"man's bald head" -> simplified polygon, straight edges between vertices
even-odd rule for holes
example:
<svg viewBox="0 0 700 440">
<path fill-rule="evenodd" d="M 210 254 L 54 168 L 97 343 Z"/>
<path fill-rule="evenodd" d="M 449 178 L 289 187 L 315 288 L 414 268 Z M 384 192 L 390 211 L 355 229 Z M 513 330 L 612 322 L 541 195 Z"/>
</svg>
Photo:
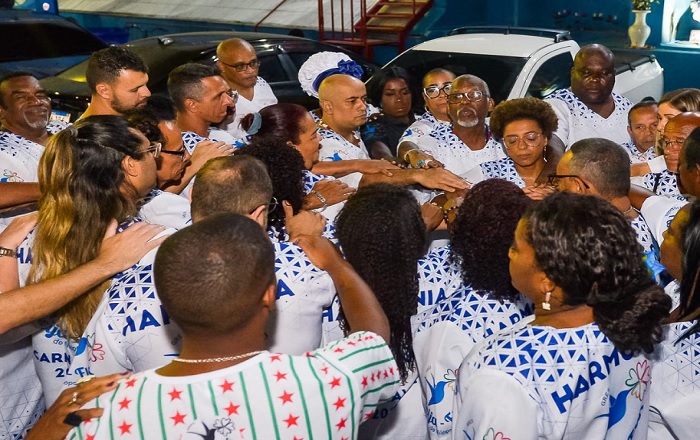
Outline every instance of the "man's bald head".
<svg viewBox="0 0 700 440">
<path fill-rule="evenodd" d="M 319 99 L 323 113 L 323 121 L 327 124 L 334 130 L 338 132 L 345 132 L 348 130 L 353 130 L 362 125 L 366 122 L 366 112 L 367 108 L 366 103 L 367 95 L 364 83 L 360 80 L 351 76 L 343 74 L 334 74 L 323 80 L 318 88 Z"/>
<path fill-rule="evenodd" d="M 240 92 L 248 90 L 250 94 L 258 79 L 259 67 L 259 61 L 255 50 L 253 46 L 245 40 L 237 38 L 233 38 L 222 41 L 217 48 L 217 68 L 220 70 L 223 77 L 231 88 Z M 252 99 L 252 94 L 247 98 Z"/>
<path fill-rule="evenodd" d="M 578 60 L 579 64 L 582 60 L 582 59 L 590 56 L 599 56 L 611 61 L 610 62 L 614 65 L 614 60 L 615 58 L 613 52 L 607 47 L 603 45 L 599 44 L 590 44 L 582 47 L 580 49 L 576 55 L 574 60 L 575 64 Z"/>
<path fill-rule="evenodd" d="M 670 119 L 665 128 L 664 133 L 677 130 L 687 132 L 685 135 L 686 138 L 695 128 L 700 126 L 700 112 L 686 112 L 677 115 L 671 119 Z"/>
<path fill-rule="evenodd" d="M 254 51 L 253 47 L 250 43 L 245 40 L 238 38 L 233 38 L 222 41 L 217 47 L 217 57 L 220 59 L 230 53 L 241 50 L 250 50 Z"/>
</svg>

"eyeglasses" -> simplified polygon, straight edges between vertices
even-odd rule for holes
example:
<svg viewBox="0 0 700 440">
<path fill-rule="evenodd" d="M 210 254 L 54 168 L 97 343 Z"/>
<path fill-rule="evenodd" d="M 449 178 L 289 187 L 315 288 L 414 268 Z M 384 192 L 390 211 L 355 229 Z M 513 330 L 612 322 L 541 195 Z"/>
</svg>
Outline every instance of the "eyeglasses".
<svg viewBox="0 0 700 440">
<path fill-rule="evenodd" d="M 503 136 L 503 142 L 507 150 L 508 149 L 514 149 L 520 145 L 521 139 L 526 148 L 530 147 L 537 146 L 537 143 L 542 135 L 542 133 L 532 132 L 528 132 L 521 137 L 514 135 Z"/>
<path fill-rule="evenodd" d="M 224 65 L 232 68 L 238 72 L 243 72 L 249 68 L 253 70 L 258 69 L 261 63 L 260 60 L 256 59 L 253 60 L 248 63 L 244 63 L 230 64 L 226 63 L 219 59 L 219 62 Z"/>
<path fill-rule="evenodd" d="M 152 153 L 154 158 L 158 157 L 162 150 L 162 143 L 158 142 L 150 143 L 150 147 L 143 151 L 144 152 L 148 152 Z"/>
<path fill-rule="evenodd" d="M 179 156 L 182 162 L 185 162 L 186 156 L 186 149 L 184 146 L 179 150 L 174 151 L 166 150 L 161 148 L 160 153 L 172 155 Z"/>
<path fill-rule="evenodd" d="M 478 102 L 482 100 L 486 96 L 481 90 L 475 89 L 465 93 L 457 93 L 448 95 L 448 103 L 453 104 L 457 104 L 461 103 L 465 101 L 474 102 Z"/>
<path fill-rule="evenodd" d="M 423 89 L 424 94 L 429 98 L 432 99 L 439 97 L 441 92 L 448 96 L 451 89 L 451 83 L 443 84 L 443 87 L 438 87 L 440 86 L 434 85 L 430 86 Z"/>
<path fill-rule="evenodd" d="M 233 101 L 234 106 L 237 102 L 239 98 L 239 93 L 235 90 L 231 89 L 233 90 L 230 90 L 226 93 Z"/>
<path fill-rule="evenodd" d="M 663 149 L 669 148 L 673 148 L 675 144 L 679 150 L 685 141 L 685 139 L 679 140 L 672 140 L 662 139 L 664 138 L 660 139 L 660 147 Z"/>
<path fill-rule="evenodd" d="M 558 188 L 559 184 L 558 180 L 564 178 L 571 178 L 578 179 L 583 185 L 586 189 L 590 189 L 590 187 L 583 179 L 583 178 L 578 175 L 574 175 L 554 174 L 548 174 L 547 186 L 552 186 Z"/>
</svg>

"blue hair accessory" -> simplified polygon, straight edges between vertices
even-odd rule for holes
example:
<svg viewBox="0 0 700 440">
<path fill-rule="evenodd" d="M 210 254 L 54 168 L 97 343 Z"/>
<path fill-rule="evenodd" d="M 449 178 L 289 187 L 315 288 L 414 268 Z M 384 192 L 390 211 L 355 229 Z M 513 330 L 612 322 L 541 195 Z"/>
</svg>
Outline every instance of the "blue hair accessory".
<svg viewBox="0 0 700 440">
<path fill-rule="evenodd" d="M 250 127 L 245 131 L 249 135 L 254 135 L 258 132 L 261 127 L 262 123 L 262 118 L 260 114 L 261 113 L 256 112 L 254 113 L 253 114 L 253 120 Z"/>
<path fill-rule="evenodd" d="M 312 85 L 313 89 L 317 91 L 322 81 L 328 77 L 335 74 L 344 74 L 352 76 L 360 80 L 364 72 L 361 66 L 354 61 L 350 60 L 345 61 L 341 60 L 336 67 L 322 72 L 317 76 Z"/>
</svg>

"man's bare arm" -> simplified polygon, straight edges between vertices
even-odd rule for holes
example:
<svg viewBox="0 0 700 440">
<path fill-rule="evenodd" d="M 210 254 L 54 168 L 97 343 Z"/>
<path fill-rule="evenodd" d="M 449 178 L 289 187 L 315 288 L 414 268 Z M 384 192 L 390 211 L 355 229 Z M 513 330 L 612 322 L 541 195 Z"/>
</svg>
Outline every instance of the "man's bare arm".
<svg viewBox="0 0 700 440">
<path fill-rule="evenodd" d="M 0 210 L 10 208 L 12 208 L 36 202 L 40 196 L 39 184 L 31 182 L 2 182 L 0 185 Z"/>
</svg>

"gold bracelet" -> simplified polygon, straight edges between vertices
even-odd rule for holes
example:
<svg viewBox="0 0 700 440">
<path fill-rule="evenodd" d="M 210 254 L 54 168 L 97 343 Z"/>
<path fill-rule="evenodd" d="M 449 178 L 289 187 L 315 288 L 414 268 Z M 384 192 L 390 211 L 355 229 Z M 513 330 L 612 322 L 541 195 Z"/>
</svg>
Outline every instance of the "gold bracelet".
<svg viewBox="0 0 700 440">
<path fill-rule="evenodd" d="M 414 148 L 409 150 L 404 154 L 403 158 L 404 162 L 411 164 L 410 163 L 410 159 L 408 159 L 409 152 L 410 153 L 414 151 L 421 151 L 417 148 Z"/>
<path fill-rule="evenodd" d="M 3 247 L 0 247 L 0 257 L 8 257 L 17 258 L 17 254 L 16 250 L 11 249 Z"/>
</svg>

